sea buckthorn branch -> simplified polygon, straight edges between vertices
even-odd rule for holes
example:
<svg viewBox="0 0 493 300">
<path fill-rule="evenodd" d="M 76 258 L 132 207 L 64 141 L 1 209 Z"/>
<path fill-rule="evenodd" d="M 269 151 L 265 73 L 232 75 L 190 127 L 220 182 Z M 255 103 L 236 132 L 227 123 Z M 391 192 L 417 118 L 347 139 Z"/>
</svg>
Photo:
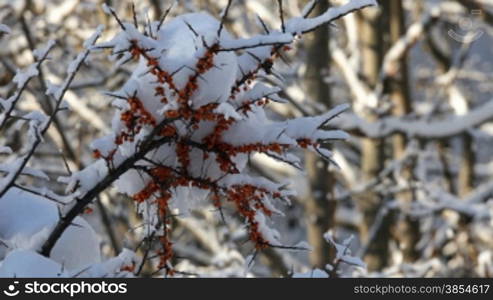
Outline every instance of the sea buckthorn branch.
<svg viewBox="0 0 493 300">
<path fill-rule="evenodd" d="M 158 84 L 162 84 L 167 83 L 168 87 L 177 93 L 179 93 L 179 91 L 176 87 L 173 81 L 173 76 L 168 72 L 162 69 L 159 64 L 159 57 L 153 57 L 148 53 L 155 49 L 147 49 L 142 47 L 138 45 L 138 41 L 134 40 L 130 40 L 130 47 L 127 49 L 125 51 L 130 53 L 134 59 L 142 57 L 147 61 L 147 64 L 150 68 L 149 72 L 155 76 L 156 76 Z"/>
<path fill-rule="evenodd" d="M 157 234 L 160 245 L 157 255 L 160 259 L 158 267 L 170 275 L 175 271 L 170 264 L 173 252 L 170 236 L 170 204 L 178 188 L 189 188 L 209 196 L 212 204 L 221 210 L 223 199 L 234 206 L 236 211 L 246 222 L 249 239 L 258 251 L 268 247 L 293 248 L 275 244 L 278 239 L 266 233 L 265 219 L 271 216 L 276 209 L 269 200 L 285 200 L 289 195 L 280 186 L 265 179 L 244 175 L 244 166 L 237 165 L 243 156 L 261 153 L 299 168 L 297 162 L 289 159 L 288 152 L 296 148 L 305 148 L 313 150 L 326 157 L 328 152 L 319 145 L 331 134 L 320 134 L 325 124 L 341 112 L 330 115 L 325 119 L 310 120 L 309 133 L 305 134 L 287 122 L 279 122 L 271 126 L 261 122 L 256 130 L 272 131 L 279 136 L 266 139 L 254 132 L 248 142 L 229 141 L 226 134 L 234 135 L 239 127 L 252 121 L 255 113 L 261 111 L 270 101 L 268 93 L 252 99 L 246 98 L 261 71 L 271 75 L 274 61 L 281 56 L 281 51 L 287 51 L 296 36 L 341 17 L 349 11 L 375 3 L 371 0 L 361 0 L 328 12 L 318 18 L 282 22 L 282 33 L 274 32 L 261 37 L 234 41 L 221 38 L 222 27 L 227 14 L 228 8 L 218 25 L 217 38 L 207 45 L 204 33 L 188 24 L 186 19 L 181 20 L 193 34 L 196 52 L 182 61 L 183 65 L 174 70 L 169 70 L 165 46 L 158 43 L 160 32 L 150 36 L 139 33 L 135 25 L 124 23 L 110 10 L 122 29 L 122 36 L 116 39 L 114 53 L 140 60 L 136 82 L 131 96 L 122 97 L 127 103 L 119 108 L 118 115 L 120 123 L 114 126 L 113 143 L 108 151 L 107 143 L 102 144 L 106 151 L 96 148 L 95 157 L 106 160 L 108 173 L 101 181 L 78 198 L 77 202 L 59 222 L 40 251 L 47 256 L 63 232 L 72 221 L 96 196 L 129 170 L 135 170 L 144 180 L 137 190 L 126 191 L 138 205 L 150 205 L 156 212 L 152 224 L 158 230 L 163 225 L 162 232 Z M 236 57 L 232 60 L 239 68 L 241 75 L 234 71 L 232 81 L 225 86 L 227 90 L 216 99 L 198 99 L 207 102 L 194 102 L 199 90 L 208 84 L 209 74 L 223 70 L 219 67 L 222 56 L 236 55 L 238 51 L 252 58 L 253 62 L 250 67 L 243 69 Z M 149 159 L 160 150 L 167 157 L 172 156 L 172 162 L 159 162 Z M 211 173 L 197 172 L 197 164 L 202 164 L 203 169 L 205 162 L 214 163 Z M 266 46 L 267 52 L 261 56 L 247 50 Z M 299 23 L 300 31 L 294 30 L 293 25 Z M 333 139 L 339 139 L 340 135 L 335 134 Z M 212 82 L 220 86 L 224 82 Z M 215 91 L 218 86 L 209 86 Z M 281 18 L 284 11 L 280 8 Z"/>
<path fill-rule="evenodd" d="M 199 86 L 197 82 L 201 75 L 205 73 L 215 66 L 213 62 L 214 55 L 218 52 L 219 46 L 217 43 L 209 47 L 203 42 L 206 49 L 204 55 L 198 59 L 195 67 L 194 74 L 189 76 L 188 81 L 182 89 L 178 89 L 173 81 L 173 75 L 182 70 L 184 66 L 175 71 L 170 73 L 162 69 L 159 64 L 159 58 L 150 56 L 147 50 L 141 48 L 136 41 L 131 41 L 131 46 L 128 50 L 134 58 L 143 57 L 151 68 L 148 72 L 156 77 L 156 81 L 159 85 L 155 86 L 155 96 L 160 96 L 162 104 L 167 104 L 168 100 L 165 96 L 165 87 L 161 84 L 166 84 L 170 89 L 174 91 L 174 96 L 178 97 L 176 100 L 180 107 L 176 110 L 171 109 L 164 112 L 164 115 L 169 118 L 173 118 L 182 117 L 186 120 L 193 119 L 191 126 L 196 130 L 196 123 L 202 120 L 214 120 L 222 115 L 211 112 L 211 109 L 216 108 L 217 104 L 211 103 L 203 106 L 195 110 L 189 105 L 189 100 L 197 90 Z"/>
<path fill-rule="evenodd" d="M 180 170 L 167 166 L 162 165 L 149 159 L 144 160 L 152 164 L 152 166 L 135 166 L 134 169 L 142 171 L 149 175 L 152 179 L 141 191 L 134 195 L 134 201 L 141 203 L 145 201 L 158 202 L 160 216 L 165 218 L 169 209 L 167 205 L 172 193 L 172 189 L 178 187 L 188 187 L 190 186 L 212 191 L 213 204 L 218 208 L 221 206 L 219 195 L 224 196 L 227 201 L 233 203 L 241 216 L 248 222 L 248 227 L 249 237 L 257 249 L 263 249 L 269 246 L 281 246 L 271 244 L 265 240 L 259 230 L 256 215 L 258 211 L 262 211 L 265 215 L 270 217 L 274 212 L 264 204 L 262 200 L 267 197 L 274 199 L 284 199 L 282 193 L 278 191 L 271 191 L 265 188 L 259 187 L 249 184 L 222 185 L 216 180 L 214 181 L 206 178 L 194 177 Z M 165 258 L 161 257 L 161 261 L 163 266 L 172 256 L 166 256 Z M 164 192 L 160 186 L 159 182 L 166 182 Z M 171 244 L 167 239 L 163 249 Z M 155 196 L 160 193 L 165 196 Z M 171 250 L 164 252 L 169 254 Z"/>
<path fill-rule="evenodd" d="M 269 151 L 280 154 L 288 150 L 291 146 L 275 143 L 263 145 L 259 143 L 239 146 L 232 146 L 226 143 L 219 143 L 223 131 L 219 129 L 219 133 L 215 138 L 211 138 L 212 134 L 204 138 L 204 144 L 189 139 L 174 137 L 177 145 L 177 156 L 182 166 L 181 171 L 151 161 L 155 167 L 148 170 L 142 167 L 137 168 L 143 170 L 154 179 L 143 189 L 133 196 L 135 202 L 141 203 L 151 198 L 157 191 L 165 195 L 164 199 L 157 198 L 159 211 L 163 217 L 168 209 L 167 204 L 171 194 L 168 190 L 163 190 L 158 186 L 163 182 L 174 182 L 166 185 L 168 188 L 187 187 L 191 186 L 206 190 L 210 190 L 214 193 L 212 197 L 213 205 L 220 209 L 221 205 L 218 191 L 224 195 L 228 201 L 234 202 L 238 212 L 248 223 L 249 239 L 255 243 L 256 249 L 263 249 L 270 246 L 281 247 L 283 245 L 272 245 L 265 240 L 258 228 L 258 224 L 255 219 L 256 211 L 261 210 L 267 216 L 271 216 L 272 212 L 259 200 L 267 194 L 274 198 L 281 197 L 275 192 L 268 193 L 265 189 L 258 189 L 251 185 L 220 186 L 215 182 L 205 179 L 188 176 L 187 168 L 189 163 L 188 154 L 190 149 L 186 146 L 197 148 L 207 153 L 214 153 L 218 155 L 218 162 L 227 166 L 221 168 L 227 175 L 240 173 L 236 168 L 229 168 L 227 164 L 233 164 L 230 158 L 242 153 L 264 152 L 269 154 Z M 172 244 L 167 238 L 160 237 L 162 249 L 158 253 L 160 257 L 160 267 L 170 274 L 173 270 L 167 263 L 172 256 L 170 248 Z M 298 139 L 298 146 L 302 148 L 317 147 L 319 143 L 313 142 L 309 139 Z M 274 158 L 290 164 L 295 164 L 279 157 Z M 253 195 L 256 188 L 260 195 Z M 230 119 L 227 124 L 234 123 Z M 224 121 L 224 117 L 219 120 Z"/>
<path fill-rule="evenodd" d="M 247 113 L 252 111 L 252 106 L 254 105 L 261 106 L 265 106 L 269 104 L 270 104 L 271 100 L 269 97 L 278 93 L 278 91 L 273 91 L 275 92 L 268 93 L 258 98 L 254 99 L 252 99 L 243 103 L 243 104 L 236 108 L 236 111 L 242 112 L 245 116 Z"/>
<path fill-rule="evenodd" d="M 344 5 L 337 7 L 333 7 L 320 16 L 313 18 L 308 17 L 315 7 L 318 1 L 313 1 L 308 8 L 300 20 L 293 20 L 296 25 L 291 25 L 290 21 L 286 22 L 282 21 L 282 32 L 289 33 L 295 36 L 299 36 L 315 30 L 320 27 L 331 23 L 353 12 L 372 6 L 379 6 L 375 0 L 366 0 L 358 2 L 351 1 Z M 281 50 L 289 51 L 290 47 L 281 43 L 277 43 L 271 46 L 270 56 L 264 58 L 260 58 L 248 52 L 247 53 L 256 59 L 258 63 L 255 68 L 243 74 L 243 76 L 237 80 L 236 84 L 232 89 L 233 92 L 238 92 L 243 85 L 249 80 L 252 80 L 261 70 L 265 70 L 267 74 L 269 74 L 275 59 L 281 56 Z M 266 32 L 270 32 L 263 21 L 260 21 Z M 282 6 L 279 5 L 281 20 L 283 15 Z"/>
<path fill-rule="evenodd" d="M 43 256 L 48 256 L 56 243 L 65 230 L 79 214 L 83 212 L 86 206 L 90 204 L 101 192 L 105 190 L 122 175 L 133 167 L 137 163 L 141 160 L 151 151 L 158 148 L 163 145 L 170 142 L 174 139 L 170 137 L 163 137 L 155 140 L 162 128 L 177 120 L 173 119 L 166 119 L 159 124 L 144 141 L 140 146 L 139 150 L 131 156 L 126 159 L 105 176 L 101 181 L 83 195 L 76 199 L 76 204 L 63 216 L 60 219 L 48 238 L 42 246 L 40 252 Z"/>
</svg>

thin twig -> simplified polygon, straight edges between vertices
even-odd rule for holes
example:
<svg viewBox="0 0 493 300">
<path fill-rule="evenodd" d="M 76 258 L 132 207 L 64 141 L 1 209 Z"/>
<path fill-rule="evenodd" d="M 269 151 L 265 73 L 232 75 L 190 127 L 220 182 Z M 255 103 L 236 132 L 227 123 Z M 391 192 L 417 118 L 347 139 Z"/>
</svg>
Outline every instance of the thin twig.
<svg viewBox="0 0 493 300">
<path fill-rule="evenodd" d="M 221 18 L 220 24 L 218 29 L 217 34 L 218 39 L 220 38 L 222 30 L 228 14 L 229 12 L 230 7 L 233 1 L 234 0 L 228 0 L 228 2 L 224 12 Z"/>
<path fill-rule="evenodd" d="M 283 5 L 283 1 L 281 0 L 277 0 L 278 4 L 279 12 L 281 23 L 281 28 L 283 33 L 287 32 L 286 31 L 284 18 Z"/>
<path fill-rule="evenodd" d="M 157 31 L 159 32 L 161 27 L 165 20 L 168 15 L 173 7 L 175 2 L 173 2 L 164 13 L 160 19 L 159 23 L 157 27 Z"/>
</svg>

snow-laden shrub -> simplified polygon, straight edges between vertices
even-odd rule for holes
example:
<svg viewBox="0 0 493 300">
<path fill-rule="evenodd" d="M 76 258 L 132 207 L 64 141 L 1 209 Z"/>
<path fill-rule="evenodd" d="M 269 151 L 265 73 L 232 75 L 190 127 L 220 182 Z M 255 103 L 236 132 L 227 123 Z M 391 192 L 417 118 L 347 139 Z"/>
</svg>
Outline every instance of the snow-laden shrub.
<svg viewBox="0 0 493 300">
<path fill-rule="evenodd" d="M 34 221 L 28 225 L 12 226 L 19 220 L 13 220 L 0 229 L 0 235 L 9 252 L 0 268 L 2 274 L 29 274 L 22 265 L 18 273 L 10 260 L 20 257 L 35 261 L 38 256 L 33 250 L 52 259 L 53 263 L 43 262 L 53 271 L 57 263 L 75 270 L 84 265 L 91 266 L 85 274 L 98 276 L 101 272 L 90 272 L 101 267 L 93 231 L 79 216 L 100 192 L 114 184 L 119 192 L 129 195 L 134 201 L 145 222 L 145 235 L 159 238 L 161 248 L 158 252 L 160 259 L 159 267 L 169 274 L 174 271 L 170 261 L 173 251 L 169 235 L 171 217 L 177 212 L 182 213 L 212 204 L 223 214 L 223 206 L 230 205 L 245 221 L 249 238 L 257 250 L 269 247 L 282 247 L 278 233 L 269 223 L 269 216 L 283 213 L 278 209 L 279 203 L 288 203 L 293 192 L 287 189 L 287 183 L 276 183 L 260 176 L 254 176 L 248 169 L 249 157 L 255 153 L 262 153 L 289 165 L 301 168 L 300 160 L 292 152 L 296 149 L 310 149 L 330 161 L 331 154 L 322 144 L 346 138 L 346 133 L 338 130 L 328 130 L 326 125 L 346 109 L 345 105 L 339 106 L 320 116 L 300 118 L 280 122 L 269 119 L 265 109 L 272 102 L 285 102 L 278 94 L 282 90 L 263 79 L 271 74 L 274 61 L 301 35 L 357 9 L 374 4 L 374 0 L 359 0 L 334 8 L 315 18 L 301 17 L 283 22 L 281 30 L 267 30 L 266 34 L 247 38 L 234 38 L 223 26 L 226 9 L 220 21 L 205 13 L 186 14 L 169 21 L 152 22 L 141 32 L 134 24 L 123 22 L 111 8 L 105 8 L 106 12 L 113 15 L 121 28 L 121 32 L 109 41 L 93 45 L 102 28 L 84 45 L 87 49 L 68 68 L 69 78 L 59 90 L 49 86 L 48 93 L 58 100 L 57 109 L 62 103 L 63 96 L 78 69 L 92 51 L 110 48 L 117 65 L 133 60 L 139 61 L 130 78 L 119 90 L 110 93 L 116 111 L 112 123 L 112 132 L 92 142 L 94 162 L 82 170 L 58 180 L 68 185 L 59 214 L 55 203 L 43 204 L 27 218 Z M 21 159 L 2 180 L 0 205 L 7 205 L 6 217 L 15 219 L 22 203 L 11 203 L 12 193 L 25 194 L 15 188 L 13 184 L 32 154 Z M 53 117 L 42 115 L 32 119 L 32 148 L 34 153 Z M 128 270 L 129 255 L 125 254 L 119 268 Z M 37 75 L 36 66 L 22 80 L 28 80 Z M 48 199 L 23 196 L 34 204 Z M 6 100 L 8 110 L 16 101 Z M 71 240 L 85 243 L 84 248 Z M 52 198 L 60 198 L 44 191 Z M 77 255 L 82 247 L 84 254 Z"/>
</svg>

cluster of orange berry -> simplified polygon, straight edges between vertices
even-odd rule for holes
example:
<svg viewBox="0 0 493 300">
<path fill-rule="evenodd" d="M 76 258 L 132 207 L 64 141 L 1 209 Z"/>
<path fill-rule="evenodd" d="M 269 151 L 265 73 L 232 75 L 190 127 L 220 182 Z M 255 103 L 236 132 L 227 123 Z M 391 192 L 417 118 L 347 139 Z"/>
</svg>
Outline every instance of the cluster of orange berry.
<svg viewBox="0 0 493 300">
<path fill-rule="evenodd" d="M 160 102 L 164 104 L 167 104 L 168 102 L 167 98 L 165 96 L 165 91 L 164 87 L 160 86 L 156 86 L 158 87 L 155 87 L 155 92 L 154 96 L 161 96 L 161 98 Z"/>
<path fill-rule="evenodd" d="M 267 145 L 261 143 L 249 144 L 238 146 L 233 146 L 229 144 L 225 143 L 219 143 L 214 146 L 221 151 L 228 154 L 230 156 L 234 156 L 240 153 L 246 153 L 261 152 L 265 153 L 271 151 L 276 153 L 281 154 L 283 150 L 285 150 L 290 146 L 286 145 L 277 143 L 265 144 Z"/>
<path fill-rule="evenodd" d="M 159 185 L 153 180 L 151 180 L 142 190 L 132 196 L 133 200 L 137 202 L 137 203 L 141 203 L 148 199 L 160 189 Z"/>
<path fill-rule="evenodd" d="M 198 130 L 201 121 L 215 122 L 214 129 L 202 141 L 204 147 L 203 156 L 204 160 L 208 158 L 210 153 L 221 153 L 215 156 L 221 170 L 228 174 L 240 173 L 230 158 L 242 153 L 263 152 L 274 152 L 280 154 L 290 146 L 277 143 L 266 144 L 257 143 L 238 146 L 234 146 L 222 140 L 223 135 L 236 120 L 226 119 L 223 114 L 214 112 L 219 103 L 210 103 L 194 109 L 190 105 L 190 99 L 199 87 L 198 82 L 199 77 L 214 67 L 214 57 L 218 52 L 220 48 L 218 44 L 208 47 L 203 56 L 197 60 L 194 74 L 190 75 L 187 82 L 183 88 L 179 89 L 175 86 L 172 75 L 160 67 L 159 58 L 151 57 L 147 51 L 139 47 L 136 41 L 132 41 L 130 52 L 134 58 L 144 57 L 150 69 L 149 73 L 156 77 L 157 85 L 154 89 L 155 95 L 161 103 L 168 104 L 166 89 L 171 90 L 171 96 L 177 96 L 178 108 L 165 111 L 164 116 L 169 119 L 178 119 L 187 120 L 192 129 Z M 161 129 L 159 135 L 166 137 L 176 137 L 176 155 L 181 167 L 178 172 L 169 167 L 159 166 L 147 170 L 152 180 L 141 190 L 133 195 L 133 200 L 139 203 L 152 199 L 157 206 L 159 217 L 163 220 L 163 224 L 169 224 L 169 202 L 172 197 L 171 189 L 180 186 L 187 187 L 192 186 L 213 192 L 211 198 L 214 206 L 221 208 L 220 189 L 227 201 L 234 204 L 238 212 L 248 223 L 250 239 L 258 250 L 270 246 L 261 233 L 256 217 L 257 212 L 261 211 L 267 216 L 271 216 L 272 212 L 263 202 L 264 197 L 280 198 L 281 194 L 248 184 L 228 187 L 220 187 L 208 178 L 193 178 L 189 176 L 187 170 L 191 163 L 190 156 L 191 147 L 186 141 L 179 139 L 176 126 L 168 124 Z M 119 145 L 126 141 L 131 141 L 144 125 L 156 127 L 157 123 L 154 117 L 146 110 L 138 97 L 134 96 L 127 98 L 130 109 L 121 113 L 120 118 L 126 128 L 117 137 L 115 143 Z M 260 70 L 272 67 L 273 59 L 277 58 L 280 48 L 274 47 L 270 58 L 259 63 L 256 69 L 246 74 L 242 79 L 237 81 L 230 94 L 230 99 L 234 100 L 242 90 L 248 90 Z M 159 237 L 161 248 L 158 253 L 160 259 L 159 267 L 166 270 L 167 274 L 175 272 L 167 266 L 169 261 L 173 256 L 172 243 L 169 239 L 169 228 L 165 226 L 165 232 Z M 251 110 L 253 105 L 263 106 L 269 103 L 268 99 L 259 99 L 246 102 L 239 110 L 246 114 Z M 307 139 L 302 139 L 297 142 L 304 149 L 313 143 Z M 93 154 L 98 158 L 102 157 L 98 149 Z"/>
<path fill-rule="evenodd" d="M 234 202 L 239 213 L 248 221 L 249 239 L 254 242 L 257 249 L 262 249 L 268 247 L 269 243 L 264 238 L 259 229 L 259 225 L 256 219 L 257 210 L 261 210 L 268 216 L 272 216 L 272 211 L 267 208 L 262 201 L 262 199 L 268 192 L 267 190 L 253 186 L 254 185 L 245 184 L 247 185 L 235 185 L 230 188 L 227 194 L 228 201 Z M 255 209 L 252 209 L 252 204 Z"/>
<path fill-rule="evenodd" d="M 239 110 L 245 115 L 247 115 L 247 113 L 252 111 L 252 105 L 262 106 L 266 105 L 270 103 L 270 100 L 266 98 L 265 99 L 257 100 L 253 100 L 245 102 L 238 110 Z"/>
<path fill-rule="evenodd" d="M 215 44 L 208 48 L 204 55 L 198 60 L 195 66 L 196 70 L 195 74 L 189 76 L 187 83 L 182 91 L 178 91 L 179 98 L 178 102 L 187 105 L 188 101 L 193 94 L 198 88 L 197 80 L 201 75 L 205 73 L 209 70 L 214 66 L 214 57 L 219 49 L 219 44 Z"/>
<path fill-rule="evenodd" d="M 172 171 L 170 168 L 162 166 L 158 166 L 150 170 L 149 172 L 153 178 L 155 178 L 160 181 L 162 181 L 166 180 L 172 175 Z"/>
<path fill-rule="evenodd" d="M 195 110 L 193 114 L 193 119 L 197 121 L 214 121 L 222 117 L 222 115 L 212 112 L 218 107 L 218 103 L 210 103 L 205 105 L 204 105 Z"/>
<path fill-rule="evenodd" d="M 239 172 L 235 165 L 229 157 L 226 157 L 222 155 L 218 155 L 216 158 L 216 162 L 219 164 L 220 170 L 226 173 L 233 174 L 238 174 Z"/>
<path fill-rule="evenodd" d="M 176 91 L 178 91 L 173 81 L 172 75 L 165 71 L 159 66 L 159 62 L 158 58 L 152 57 L 148 54 L 146 50 L 139 47 L 137 41 L 131 41 L 130 53 L 135 60 L 141 56 L 147 61 L 147 65 L 151 67 L 150 73 L 157 77 L 158 82 L 161 84 L 167 83 L 170 89 Z"/>
<path fill-rule="evenodd" d="M 147 125 L 154 127 L 158 124 L 152 114 L 147 111 L 140 100 L 135 96 L 127 98 L 127 100 L 130 106 L 130 109 L 121 113 L 120 118 L 127 130 L 122 132 L 115 138 L 115 144 L 120 146 L 123 142 L 128 141 L 133 142 L 135 135 L 139 133 L 142 128 L 142 126 Z"/>
<path fill-rule="evenodd" d="M 108 162 L 112 161 L 114 156 L 116 152 L 116 149 L 111 150 L 108 154 L 107 156 L 103 156 L 100 150 L 98 149 L 94 149 L 92 154 L 95 159 L 99 159 L 102 158 Z"/>
<path fill-rule="evenodd" d="M 173 251 L 172 247 L 173 243 L 169 240 L 168 236 L 169 232 L 159 237 L 160 244 L 162 249 L 157 253 L 160 259 L 160 261 L 158 267 L 160 269 L 164 269 L 166 272 L 166 274 L 172 276 L 175 272 L 176 271 L 168 266 L 168 262 L 173 256 Z"/>
<path fill-rule="evenodd" d="M 230 126 L 234 121 L 233 119 L 226 119 L 222 117 L 217 121 L 217 122 L 215 127 L 212 133 L 204 138 L 204 142 L 208 149 L 213 149 L 221 140 L 222 133 L 228 130 Z"/>
<path fill-rule="evenodd" d="M 168 212 L 169 202 L 170 198 L 171 200 L 171 194 L 167 191 L 161 191 L 161 196 L 156 199 L 156 204 L 157 202 L 159 216 L 162 218 L 166 218 Z"/>
<path fill-rule="evenodd" d="M 167 125 L 163 127 L 160 132 L 159 135 L 165 137 L 170 137 L 175 136 L 177 132 L 175 127 L 171 125 Z"/>
<path fill-rule="evenodd" d="M 318 147 L 318 143 L 306 138 L 303 139 L 298 139 L 297 142 L 300 147 L 304 149 L 308 148 L 310 146 Z"/>
<path fill-rule="evenodd" d="M 189 165 L 190 165 L 190 156 L 189 158 L 190 150 L 190 146 L 183 142 L 179 142 L 176 146 L 176 154 L 184 172 L 186 173 Z"/>
</svg>

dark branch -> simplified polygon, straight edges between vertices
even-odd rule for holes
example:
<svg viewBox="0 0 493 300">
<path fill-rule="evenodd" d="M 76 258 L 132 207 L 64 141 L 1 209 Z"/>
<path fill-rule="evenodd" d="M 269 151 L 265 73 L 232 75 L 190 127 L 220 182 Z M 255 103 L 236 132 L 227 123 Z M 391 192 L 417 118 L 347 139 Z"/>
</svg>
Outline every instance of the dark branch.
<svg viewBox="0 0 493 300">
<path fill-rule="evenodd" d="M 170 12 L 174 5 L 174 2 L 173 2 L 164 13 L 161 18 L 157 27 L 157 31 L 159 32 L 161 27 L 163 24 L 166 18 Z"/>
<path fill-rule="evenodd" d="M 218 39 L 220 38 L 222 30 L 228 14 L 229 12 L 230 7 L 233 1 L 234 0 L 228 0 L 228 2 L 224 12 L 222 16 L 221 20 L 217 33 Z"/>
<path fill-rule="evenodd" d="M 279 12 L 281 23 L 281 28 L 283 33 L 287 32 L 286 31 L 284 17 L 283 7 L 283 3 L 282 0 L 277 0 L 278 4 Z"/>
</svg>

